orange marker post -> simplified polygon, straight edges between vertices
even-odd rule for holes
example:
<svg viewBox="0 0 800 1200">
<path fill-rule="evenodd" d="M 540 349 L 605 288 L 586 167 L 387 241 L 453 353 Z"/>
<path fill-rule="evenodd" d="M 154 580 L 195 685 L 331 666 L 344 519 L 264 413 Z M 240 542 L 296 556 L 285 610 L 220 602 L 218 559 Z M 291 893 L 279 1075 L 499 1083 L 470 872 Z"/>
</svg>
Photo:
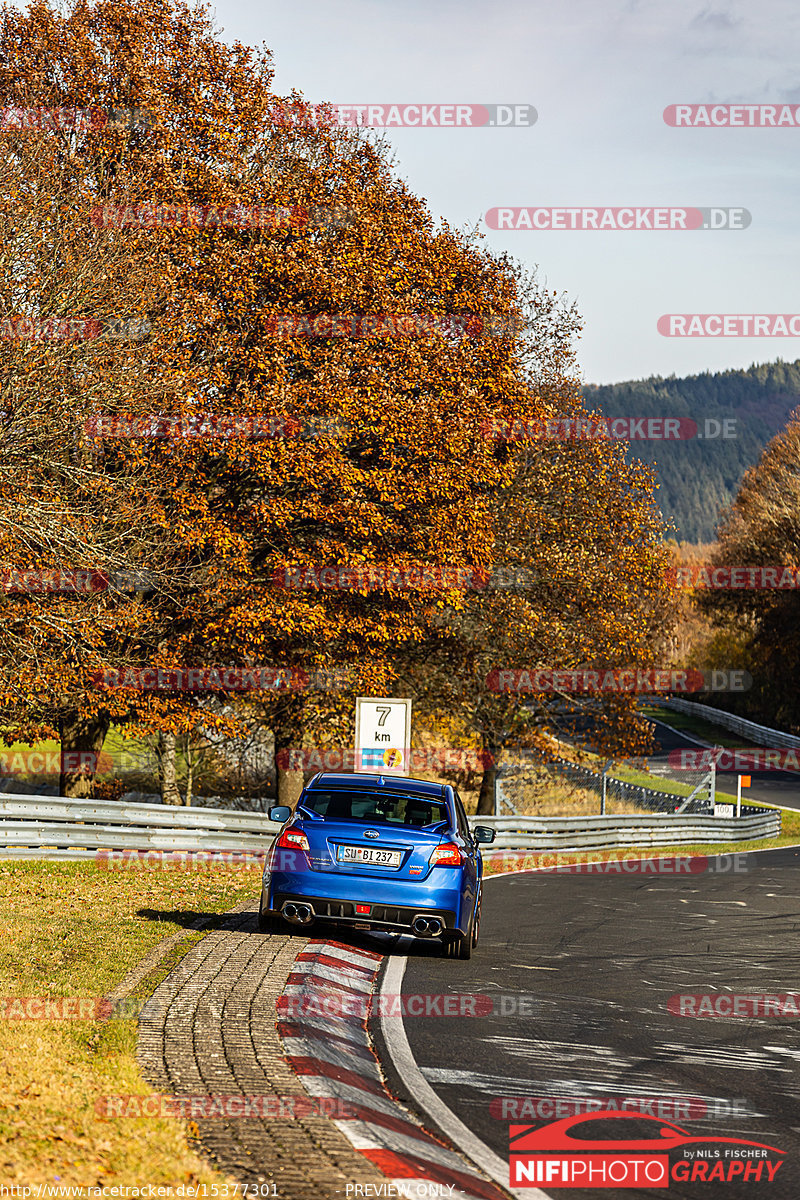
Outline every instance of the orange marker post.
<svg viewBox="0 0 800 1200">
<path fill-rule="evenodd" d="M 741 792 L 743 787 L 751 787 L 751 776 L 747 775 L 739 775 L 737 785 L 737 808 L 736 815 L 738 819 L 741 814 Z"/>
</svg>

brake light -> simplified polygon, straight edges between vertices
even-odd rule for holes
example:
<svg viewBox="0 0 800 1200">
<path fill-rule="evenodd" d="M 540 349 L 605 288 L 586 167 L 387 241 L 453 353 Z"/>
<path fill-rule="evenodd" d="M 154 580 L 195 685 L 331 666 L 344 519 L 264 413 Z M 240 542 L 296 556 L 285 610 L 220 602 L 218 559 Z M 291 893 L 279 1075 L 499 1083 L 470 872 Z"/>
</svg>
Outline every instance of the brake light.
<svg viewBox="0 0 800 1200">
<path fill-rule="evenodd" d="M 309 852 L 310 849 L 307 837 L 302 830 L 286 829 L 281 834 L 276 844 L 278 848 L 289 849 L 299 849 Z"/>
<path fill-rule="evenodd" d="M 456 867 L 461 865 L 463 860 L 461 853 L 458 847 L 455 843 L 442 843 L 434 850 L 430 860 L 430 866 L 441 866 Z"/>
</svg>

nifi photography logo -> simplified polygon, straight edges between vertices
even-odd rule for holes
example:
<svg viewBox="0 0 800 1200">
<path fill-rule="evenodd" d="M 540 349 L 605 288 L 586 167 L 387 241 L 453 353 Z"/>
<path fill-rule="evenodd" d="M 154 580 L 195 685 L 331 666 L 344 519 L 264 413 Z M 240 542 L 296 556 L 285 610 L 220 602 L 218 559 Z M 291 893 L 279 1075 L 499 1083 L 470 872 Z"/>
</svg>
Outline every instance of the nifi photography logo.
<svg viewBox="0 0 800 1200">
<path fill-rule="evenodd" d="M 510 1125 L 510 1188 L 545 1186 L 549 1188 L 668 1188 L 674 1183 L 772 1182 L 783 1165 L 785 1152 L 771 1145 L 743 1139 L 693 1134 L 681 1127 L 640 1113 L 603 1110 L 589 1114 L 579 1114 L 542 1126 Z"/>
</svg>

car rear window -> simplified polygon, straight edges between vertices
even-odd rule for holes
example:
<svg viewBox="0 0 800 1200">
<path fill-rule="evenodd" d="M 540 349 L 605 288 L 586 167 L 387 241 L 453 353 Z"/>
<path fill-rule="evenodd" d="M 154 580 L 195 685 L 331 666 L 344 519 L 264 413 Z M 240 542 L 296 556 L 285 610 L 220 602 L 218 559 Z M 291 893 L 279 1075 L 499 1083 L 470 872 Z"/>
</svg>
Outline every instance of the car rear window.
<svg viewBox="0 0 800 1200">
<path fill-rule="evenodd" d="M 300 803 L 302 807 L 328 819 L 337 820 L 367 821 L 371 823 L 386 823 L 420 828 L 447 820 L 447 810 L 444 803 L 423 797 L 398 794 L 374 793 L 338 790 L 327 792 L 314 790 L 304 794 Z"/>
</svg>

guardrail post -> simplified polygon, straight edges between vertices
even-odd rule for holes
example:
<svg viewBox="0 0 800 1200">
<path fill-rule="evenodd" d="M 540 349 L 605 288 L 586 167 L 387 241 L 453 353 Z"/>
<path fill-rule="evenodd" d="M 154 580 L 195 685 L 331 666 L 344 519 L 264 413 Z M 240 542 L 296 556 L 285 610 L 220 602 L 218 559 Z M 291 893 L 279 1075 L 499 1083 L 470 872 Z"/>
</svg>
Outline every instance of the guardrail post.
<svg viewBox="0 0 800 1200">
<path fill-rule="evenodd" d="M 602 774 L 601 808 L 600 813 L 601 816 L 605 816 L 606 812 L 607 784 L 607 774 L 610 768 L 613 764 L 613 760 L 608 760 L 604 766 Z"/>
</svg>

